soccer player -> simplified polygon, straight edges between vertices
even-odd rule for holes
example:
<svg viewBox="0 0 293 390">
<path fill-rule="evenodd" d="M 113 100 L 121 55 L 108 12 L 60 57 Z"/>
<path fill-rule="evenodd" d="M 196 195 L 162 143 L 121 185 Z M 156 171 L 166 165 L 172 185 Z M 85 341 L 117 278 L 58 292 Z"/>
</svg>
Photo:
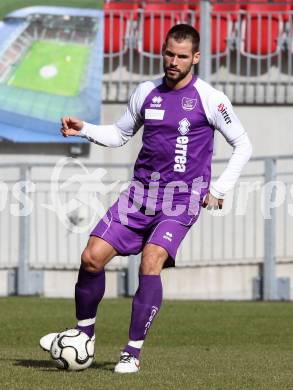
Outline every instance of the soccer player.
<svg viewBox="0 0 293 390">
<path fill-rule="evenodd" d="M 251 144 L 245 131 L 226 96 L 193 74 L 193 66 L 200 61 L 198 32 L 190 25 L 180 24 L 171 28 L 162 49 L 165 77 L 141 83 L 131 95 L 126 111 L 119 121 L 112 125 L 93 125 L 72 117 L 62 117 L 62 136 L 81 136 L 99 145 L 110 147 L 121 147 L 144 125 L 142 147 L 135 164 L 132 182 L 129 187 L 110 208 L 91 233 L 87 246 L 81 255 L 81 265 L 75 289 L 77 328 L 93 339 L 97 309 L 105 290 L 105 266 L 115 255 L 126 255 L 142 253 L 139 275 L 139 286 L 133 299 L 129 338 L 115 368 L 118 373 L 138 373 L 140 352 L 149 329 L 162 304 L 162 286 L 160 274 L 164 266 L 174 266 L 177 249 L 192 225 L 196 222 L 202 207 L 222 208 L 224 196 L 235 184 L 244 166 L 251 156 Z M 233 153 L 225 170 L 215 182 L 210 185 L 213 144 L 215 130 L 219 131 L 233 148 Z M 41 346 L 48 351 L 56 333 L 51 333 L 40 340 Z"/>
</svg>

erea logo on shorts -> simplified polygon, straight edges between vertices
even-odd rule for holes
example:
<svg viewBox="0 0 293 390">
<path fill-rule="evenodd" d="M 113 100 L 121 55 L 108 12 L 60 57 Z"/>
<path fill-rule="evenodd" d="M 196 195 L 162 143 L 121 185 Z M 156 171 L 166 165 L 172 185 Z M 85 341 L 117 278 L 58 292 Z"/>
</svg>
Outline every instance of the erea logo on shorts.
<svg viewBox="0 0 293 390">
<path fill-rule="evenodd" d="M 224 104 L 225 103 L 220 103 L 217 108 L 218 108 L 218 110 L 222 115 L 226 123 L 227 124 L 232 123 L 231 119 L 227 111 L 227 109 Z"/>
</svg>

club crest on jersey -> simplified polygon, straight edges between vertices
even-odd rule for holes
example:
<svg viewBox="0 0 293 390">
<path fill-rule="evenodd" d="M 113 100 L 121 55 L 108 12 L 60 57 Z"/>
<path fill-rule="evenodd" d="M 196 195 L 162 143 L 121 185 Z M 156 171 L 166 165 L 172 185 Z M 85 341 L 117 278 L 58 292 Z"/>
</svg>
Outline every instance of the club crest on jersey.
<svg viewBox="0 0 293 390">
<path fill-rule="evenodd" d="M 150 107 L 155 108 L 160 108 L 161 106 L 161 104 L 163 100 L 161 96 L 154 96 L 152 99 L 152 104 L 151 102 Z"/>
<path fill-rule="evenodd" d="M 182 108 L 186 111 L 190 111 L 194 109 L 196 107 L 197 103 L 197 99 L 187 98 L 188 97 L 183 97 L 182 100 Z"/>
<path fill-rule="evenodd" d="M 179 120 L 179 125 L 178 129 L 181 134 L 184 135 L 188 133 L 190 129 L 189 126 L 190 128 L 190 123 L 187 118 L 185 118 L 180 121 Z"/>
</svg>

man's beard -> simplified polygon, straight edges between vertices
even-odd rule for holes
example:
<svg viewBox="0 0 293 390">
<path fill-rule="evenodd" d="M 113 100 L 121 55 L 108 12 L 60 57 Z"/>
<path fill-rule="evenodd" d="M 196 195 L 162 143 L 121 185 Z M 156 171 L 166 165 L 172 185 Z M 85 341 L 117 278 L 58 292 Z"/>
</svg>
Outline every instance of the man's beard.
<svg viewBox="0 0 293 390">
<path fill-rule="evenodd" d="M 176 68 L 168 67 L 170 68 L 164 67 L 164 71 L 166 79 L 169 81 L 177 83 L 179 82 L 187 76 L 191 69 L 193 65 L 191 65 L 187 70 L 183 72 L 177 71 L 176 72 Z M 168 74 L 167 70 L 171 69 L 170 70 L 174 69 L 174 73 L 171 75 L 172 74 Z"/>
</svg>

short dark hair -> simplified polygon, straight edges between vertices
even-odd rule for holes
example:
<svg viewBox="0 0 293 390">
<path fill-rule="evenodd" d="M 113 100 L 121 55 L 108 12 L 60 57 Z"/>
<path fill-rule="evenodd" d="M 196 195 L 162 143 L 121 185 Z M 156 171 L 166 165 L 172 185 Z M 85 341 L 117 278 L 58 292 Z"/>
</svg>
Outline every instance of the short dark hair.
<svg viewBox="0 0 293 390">
<path fill-rule="evenodd" d="M 190 25 L 186 24 L 177 24 L 170 29 L 167 34 L 165 42 L 167 45 L 169 38 L 172 38 L 179 42 L 183 40 L 190 39 L 192 43 L 192 52 L 194 53 L 198 51 L 199 49 L 200 39 L 200 35 L 198 31 Z"/>
</svg>

